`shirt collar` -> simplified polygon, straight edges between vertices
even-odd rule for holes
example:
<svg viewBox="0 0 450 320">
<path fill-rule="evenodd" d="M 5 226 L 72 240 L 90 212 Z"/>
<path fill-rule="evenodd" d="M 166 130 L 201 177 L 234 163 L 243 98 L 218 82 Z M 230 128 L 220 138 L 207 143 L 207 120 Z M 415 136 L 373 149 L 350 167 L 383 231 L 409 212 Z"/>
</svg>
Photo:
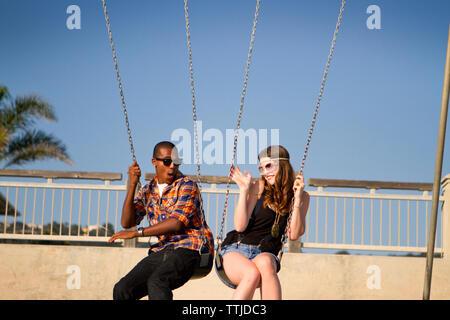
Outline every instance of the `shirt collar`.
<svg viewBox="0 0 450 320">
<path fill-rule="evenodd" d="M 185 175 L 181 172 L 179 170 L 177 174 L 171 183 L 166 186 L 165 190 L 169 190 L 176 185 L 179 181 L 185 177 Z M 155 188 L 158 182 L 158 181 L 156 174 L 150 183 L 152 193 L 156 193 L 156 192 Z"/>
</svg>

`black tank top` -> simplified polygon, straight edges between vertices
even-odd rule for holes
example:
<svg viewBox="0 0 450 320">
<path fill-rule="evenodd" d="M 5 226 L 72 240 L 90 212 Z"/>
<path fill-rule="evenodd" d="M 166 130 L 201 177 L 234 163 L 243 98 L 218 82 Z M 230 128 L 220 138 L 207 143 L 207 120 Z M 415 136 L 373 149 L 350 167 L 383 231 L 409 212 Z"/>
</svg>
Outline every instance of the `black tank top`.
<svg viewBox="0 0 450 320">
<path fill-rule="evenodd" d="M 279 218 L 279 233 L 276 238 L 272 237 L 271 232 L 277 213 L 268 207 L 263 207 L 264 193 L 257 202 L 245 231 L 240 233 L 234 230 L 228 233 L 221 246 L 237 242 L 252 245 L 259 245 L 262 252 L 269 252 L 277 255 L 282 246 L 281 242 L 281 238 L 285 230 L 287 222 L 288 212 Z"/>
</svg>

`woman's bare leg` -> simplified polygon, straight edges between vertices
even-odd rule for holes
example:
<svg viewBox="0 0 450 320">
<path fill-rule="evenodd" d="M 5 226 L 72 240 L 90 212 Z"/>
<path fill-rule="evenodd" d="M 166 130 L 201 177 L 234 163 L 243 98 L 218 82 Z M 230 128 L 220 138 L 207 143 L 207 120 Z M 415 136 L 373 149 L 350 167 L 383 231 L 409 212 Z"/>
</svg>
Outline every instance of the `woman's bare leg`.
<svg viewBox="0 0 450 320">
<path fill-rule="evenodd" d="M 254 263 L 239 252 L 228 252 L 223 257 L 223 261 L 224 269 L 231 282 L 237 285 L 232 297 L 233 300 L 251 300 L 257 287 L 259 286 L 261 280 L 261 276 L 258 269 Z"/>
<path fill-rule="evenodd" d="M 257 267 L 260 273 L 261 277 L 261 299 L 266 300 L 281 300 L 281 287 L 279 279 L 277 275 L 276 268 L 276 263 L 275 259 L 273 255 L 269 253 L 261 253 L 252 260 Z"/>
</svg>

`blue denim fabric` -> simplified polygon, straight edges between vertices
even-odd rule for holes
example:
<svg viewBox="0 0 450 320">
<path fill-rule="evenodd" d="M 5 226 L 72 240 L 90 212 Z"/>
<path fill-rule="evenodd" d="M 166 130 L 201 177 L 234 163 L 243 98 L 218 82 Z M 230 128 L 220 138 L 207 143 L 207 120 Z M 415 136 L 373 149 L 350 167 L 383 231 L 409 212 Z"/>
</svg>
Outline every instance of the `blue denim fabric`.
<svg viewBox="0 0 450 320">
<path fill-rule="evenodd" d="M 242 254 L 250 260 L 254 259 L 255 257 L 261 253 L 262 253 L 259 247 L 260 246 L 238 243 L 236 242 L 222 247 L 220 252 L 222 256 L 223 257 L 226 253 L 231 252 L 238 252 Z M 280 269 L 281 265 L 279 260 L 278 257 L 271 253 L 270 253 L 275 259 L 277 266 L 277 273 Z"/>
<path fill-rule="evenodd" d="M 230 244 L 225 246 L 221 248 L 221 254 L 223 257 L 226 253 L 231 252 L 239 252 L 250 260 L 254 259 L 257 255 L 261 253 L 261 251 L 257 245 L 252 245 L 240 243 L 232 243 Z"/>
</svg>

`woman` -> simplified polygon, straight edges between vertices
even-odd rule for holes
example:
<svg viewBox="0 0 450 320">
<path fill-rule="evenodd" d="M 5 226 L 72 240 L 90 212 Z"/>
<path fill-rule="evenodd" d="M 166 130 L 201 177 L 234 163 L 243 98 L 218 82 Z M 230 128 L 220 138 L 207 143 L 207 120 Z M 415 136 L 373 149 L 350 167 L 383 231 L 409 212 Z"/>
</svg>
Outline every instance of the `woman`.
<svg viewBox="0 0 450 320">
<path fill-rule="evenodd" d="M 260 164 L 258 169 L 263 178 L 253 181 L 249 172 L 242 173 L 237 166 L 230 169 L 230 177 L 239 187 L 240 193 L 234 216 L 234 230 L 228 233 L 222 244 L 221 254 L 222 253 L 224 269 L 230 281 L 237 285 L 233 295 L 233 299 L 252 299 L 256 288 L 260 286 L 261 294 L 261 299 L 281 299 L 281 286 L 277 275 L 280 265 L 277 255 L 282 246 L 281 239 L 287 225 L 287 219 L 292 206 L 292 214 L 288 234 L 289 240 L 296 240 L 305 232 L 305 217 L 307 213 L 309 204 L 309 194 L 303 190 L 305 186 L 303 176 L 299 175 L 295 178 L 293 169 L 289 161 L 289 153 L 283 146 L 270 146 L 261 152 L 258 157 Z"/>
</svg>

